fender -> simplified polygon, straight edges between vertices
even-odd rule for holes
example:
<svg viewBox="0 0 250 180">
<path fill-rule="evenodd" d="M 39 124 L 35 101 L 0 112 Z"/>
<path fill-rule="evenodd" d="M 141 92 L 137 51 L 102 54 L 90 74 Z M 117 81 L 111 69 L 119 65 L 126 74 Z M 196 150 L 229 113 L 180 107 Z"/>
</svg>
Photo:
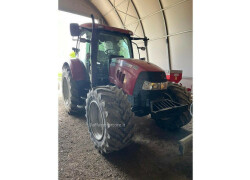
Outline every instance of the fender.
<svg viewBox="0 0 250 180">
<path fill-rule="evenodd" d="M 72 79 L 76 81 L 89 81 L 89 77 L 85 66 L 84 66 L 83 62 L 78 59 L 70 59 L 69 61 L 64 63 L 63 66 L 63 67 L 68 66 L 70 69 L 72 75 Z"/>
</svg>

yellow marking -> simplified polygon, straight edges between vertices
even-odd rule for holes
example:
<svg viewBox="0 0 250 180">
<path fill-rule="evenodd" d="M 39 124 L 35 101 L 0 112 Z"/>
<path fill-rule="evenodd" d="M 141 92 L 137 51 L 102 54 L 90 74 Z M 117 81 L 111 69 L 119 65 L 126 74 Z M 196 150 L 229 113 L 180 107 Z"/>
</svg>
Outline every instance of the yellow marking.
<svg viewBox="0 0 250 180">
<path fill-rule="evenodd" d="M 70 53 L 70 57 L 73 58 L 77 57 L 76 56 L 75 52 L 74 51 Z"/>
</svg>

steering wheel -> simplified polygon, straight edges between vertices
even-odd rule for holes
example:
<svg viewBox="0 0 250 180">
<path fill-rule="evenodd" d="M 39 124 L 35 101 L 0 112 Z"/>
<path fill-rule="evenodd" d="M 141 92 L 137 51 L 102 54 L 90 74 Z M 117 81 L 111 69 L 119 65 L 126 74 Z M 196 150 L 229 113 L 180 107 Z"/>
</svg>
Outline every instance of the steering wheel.
<svg viewBox="0 0 250 180">
<path fill-rule="evenodd" d="M 113 49 L 108 49 L 104 51 L 106 53 L 104 54 L 109 54 L 109 51 L 114 50 L 112 51 L 116 51 Z"/>
</svg>

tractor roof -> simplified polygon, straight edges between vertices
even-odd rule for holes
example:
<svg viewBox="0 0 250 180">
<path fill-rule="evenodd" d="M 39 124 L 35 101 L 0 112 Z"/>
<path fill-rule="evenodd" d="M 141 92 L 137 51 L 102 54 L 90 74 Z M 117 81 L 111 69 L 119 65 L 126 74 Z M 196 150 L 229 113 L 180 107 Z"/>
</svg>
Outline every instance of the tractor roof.
<svg viewBox="0 0 250 180">
<path fill-rule="evenodd" d="M 103 29 L 104 30 L 117 32 L 125 34 L 133 35 L 133 32 L 128 30 L 118 28 L 105 25 L 101 24 L 95 24 L 95 28 L 99 29 Z M 92 29 L 92 23 L 86 23 L 79 26 L 87 29 Z"/>
</svg>

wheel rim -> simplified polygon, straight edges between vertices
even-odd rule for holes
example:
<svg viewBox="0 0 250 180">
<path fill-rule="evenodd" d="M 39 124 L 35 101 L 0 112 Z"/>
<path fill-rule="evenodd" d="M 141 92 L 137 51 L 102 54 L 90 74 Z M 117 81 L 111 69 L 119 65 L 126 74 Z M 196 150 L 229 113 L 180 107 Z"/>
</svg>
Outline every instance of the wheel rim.
<svg viewBox="0 0 250 180">
<path fill-rule="evenodd" d="M 63 81 L 63 93 L 64 101 L 67 105 L 68 104 L 69 96 L 69 90 L 67 80 L 64 76 Z"/>
<path fill-rule="evenodd" d="M 92 133 L 96 140 L 97 139 L 99 142 L 102 138 L 104 133 L 103 120 L 101 113 L 96 101 L 92 101 L 90 104 L 90 108 L 89 113 L 90 114 L 89 119 L 89 125 Z"/>
</svg>

